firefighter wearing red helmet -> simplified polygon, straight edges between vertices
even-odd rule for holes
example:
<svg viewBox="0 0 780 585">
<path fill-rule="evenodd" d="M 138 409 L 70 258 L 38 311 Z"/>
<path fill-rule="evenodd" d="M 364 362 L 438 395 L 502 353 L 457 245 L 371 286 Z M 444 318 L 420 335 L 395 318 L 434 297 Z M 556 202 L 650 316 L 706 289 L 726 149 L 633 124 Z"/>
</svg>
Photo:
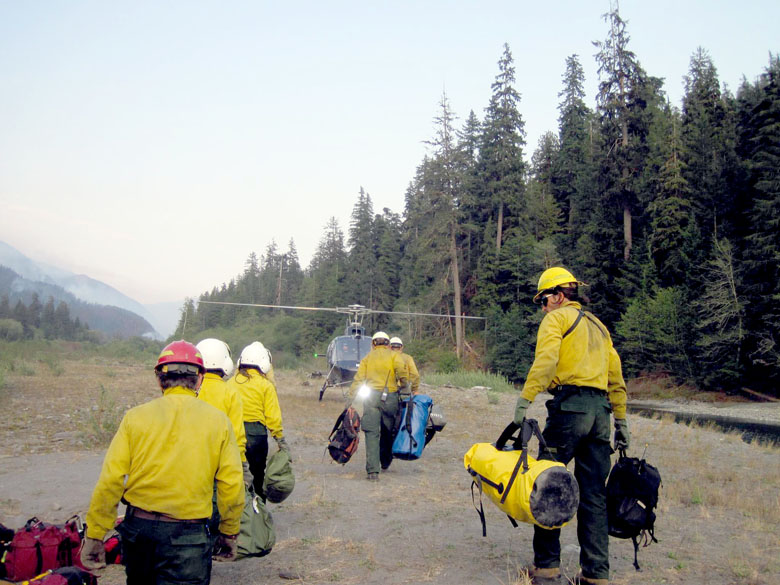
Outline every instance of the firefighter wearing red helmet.
<svg viewBox="0 0 780 585">
<path fill-rule="evenodd" d="M 216 479 L 218 508 L 221 518 L 217 542 L 221 550 L 226 550 L 223 560 L 234 560 L 240 519 L 244 503 L 244 489 L 239 449 L 229 421 L 223 413 L 197 398 L 205 369 L 201 355 L 195 346 L 185 341 L 176 341 L 164 347 L 154 368 L 163 396 L 131 409 L 124 416 L 106 454 L 86 518 L 87 532 L 80 559 L 87 568 L 96 569 L 105 565 L 104 536 L 115 525 L 118 501 L 127 503 L 125 518 L 118 528 L 123 542 L 123 555 L 128 585 L 145 585 L 149 583 L 187 583 L 209 585 L 211 572 L 212 546 L 206 523 L 212 512 L 212 492 Z"/>
</svg>

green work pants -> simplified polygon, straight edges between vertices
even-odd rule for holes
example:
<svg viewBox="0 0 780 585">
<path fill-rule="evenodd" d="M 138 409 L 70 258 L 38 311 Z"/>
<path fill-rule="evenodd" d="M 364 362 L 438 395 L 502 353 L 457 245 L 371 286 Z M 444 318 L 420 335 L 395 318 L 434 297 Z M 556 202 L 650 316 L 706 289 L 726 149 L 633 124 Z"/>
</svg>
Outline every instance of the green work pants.
<svg viewBox="0 0 780 585">
<path fill-rule="evenodd" d="M 386 400 L 381 402 L 382 391 L 372 390 L 370 394 L 364 401 L 364 407 L 361 425 L 365 434 L 366 454 L 366 473 L 380 472 L 380 466 L 385 469 L 389 467 L 392 461 L 392 445 L 394 438 L 395 420 L 399 405 L 398 392 L 388 392 Z"/>
<path fill-rule="evenodd" d="M 132 517 L 126 517 L 117 528 L 122 540 L 122 561 L 126 566 L 127 585 L 209 585 L 212 565 L 212 548 L 206 523 L 165 522 Z"/>
<path fill-rule="evenodd" d="M 553 460 L 566 464 L 575 459 L 574 474 L 580 489 L 580 501 L 577 513 L 577 532 L 580 549 L 580 564 L 583 576 L 594 579 L 609 579 L 608 540 L 608 525 L 606 505 L 606 482 L 610 469 L 610 418 L 611 408 L 604 391 L 582 387 L 564 387 L 547 403 L 548 415 L 543 434 L 549 450 L 540 449 L 538 459 Z M 560 529 L 548 530 L 534 525 L 534 566 L 541 568 L 560 567 Z"/>
</svg>

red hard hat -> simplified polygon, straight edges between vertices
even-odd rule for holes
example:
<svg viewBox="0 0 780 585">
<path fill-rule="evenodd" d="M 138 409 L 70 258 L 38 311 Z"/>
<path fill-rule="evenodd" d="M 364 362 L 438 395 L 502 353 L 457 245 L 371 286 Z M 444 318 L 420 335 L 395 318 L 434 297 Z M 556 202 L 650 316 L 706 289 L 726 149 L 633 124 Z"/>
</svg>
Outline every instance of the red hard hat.
<svg viewBox="0 0 780 585">
<path fill-rule="evenodd" d="M 155 369 L 159 369 L 168 364 L 188 364 L 196 366 L 201 373 L 205 371 L 204 361 L 201 354 L 195 345 L 183 340 L 179 340 L 171 343 L 162 350 L 159 356 Z"/>
</svg>

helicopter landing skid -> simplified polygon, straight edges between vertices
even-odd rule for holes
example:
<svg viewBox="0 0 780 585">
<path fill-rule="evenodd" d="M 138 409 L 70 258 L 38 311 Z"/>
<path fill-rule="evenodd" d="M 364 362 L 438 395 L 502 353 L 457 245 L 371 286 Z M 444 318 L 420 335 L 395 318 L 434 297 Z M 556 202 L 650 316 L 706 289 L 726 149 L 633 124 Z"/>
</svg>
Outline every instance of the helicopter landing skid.
<svg viewBox="0 0 780 585">
<path fill-rule="evenodd" d="M 344 386 L 352 383 L 351 382 L 329 383 L 327 379 L 326 379 L 321 388 L 319 394 L 319 401 L 321 401 L 325 391 L 329 387 L 333 387 Z M 343 394 L 347 394 L 344 391 Z"/>
</svg>

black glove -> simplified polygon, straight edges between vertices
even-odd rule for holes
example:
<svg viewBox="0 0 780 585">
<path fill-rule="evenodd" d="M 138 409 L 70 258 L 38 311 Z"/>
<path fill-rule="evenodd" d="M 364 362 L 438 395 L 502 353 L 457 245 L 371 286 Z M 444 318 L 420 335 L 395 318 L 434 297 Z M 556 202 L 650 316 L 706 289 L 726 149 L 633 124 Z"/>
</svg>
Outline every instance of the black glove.
<svg viewBox="0 0 780 585">
<path fill-rule="evenodd" d="M 225 535 L 220 533 L 217 538 L 216 542 L 214 546 L 213 560 L 221 562 L 231 562 L 236 560 L 237 552 L 237 539 L 238 535 Z"/>
</svg>

